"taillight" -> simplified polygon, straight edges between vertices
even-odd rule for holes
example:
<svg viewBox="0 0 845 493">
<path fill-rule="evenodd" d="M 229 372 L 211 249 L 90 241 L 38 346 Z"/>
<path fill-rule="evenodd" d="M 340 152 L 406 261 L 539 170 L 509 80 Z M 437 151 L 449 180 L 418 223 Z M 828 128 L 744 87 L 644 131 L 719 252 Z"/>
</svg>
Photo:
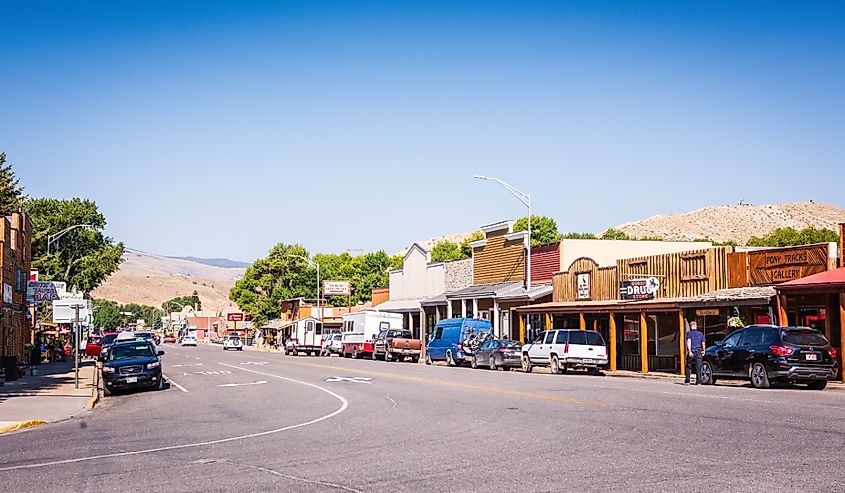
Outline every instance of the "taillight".
<svg viewBox="0 0 845 493">
<path fill-rule="evenodd" d="M 568 353 L 569 351 L 569 344 L 568 341 L 565 345 L 564 349 L 564 353 Z"/>
<path fill-rule="evenodd" d="M 833 359 L 836 359 L 837 355 L 837 352 L 835 348 L 831 347 L 828 351 L 829 356 Z"/>
<path fill-rule="evenodd" d="M 457 350 L 462 350 L 462 343 L 458 343 L 457 346 Z"/>
<path fill-rule="evenodd" d="M 604 350 L 605 356 L 609 356 L 608 351 L 608 347 L 606 346 L 604 346 Z"/>
<path fill-rule="evenodd" d="M 504 348 L 500 348 L 496 351 L 499 353 L 505 353 L 506 351 L 506 349 Z"/>
<path fill-rule="evenodd" d="M 775 356 L 787 356 L 793 354 L 794 348 L 776 345 L 769 346 L 769 348 Z"/>
</svg>

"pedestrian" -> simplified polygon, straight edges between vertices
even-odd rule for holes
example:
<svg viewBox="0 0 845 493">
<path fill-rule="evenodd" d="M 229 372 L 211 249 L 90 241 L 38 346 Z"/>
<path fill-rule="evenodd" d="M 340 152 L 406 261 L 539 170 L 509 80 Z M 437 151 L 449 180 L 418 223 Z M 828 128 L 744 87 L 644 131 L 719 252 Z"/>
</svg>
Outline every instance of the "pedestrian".
<svg viewBox="0 0 845 493">
<path fill-rule="evenodd" d="M 697 325 L 695 321 L 691 321 L 689 325 L 690 329 L 687 334 L 686 339 L 687 356 L 686 360 L 685 377 L 684 384 L 689 386 L 690 382 L 691 367 L 695 363 L 696 373 L 696 385 L 701 384 L 701 371 L 702 359 L 705 348 L 705 339 L 704 334 L 697 330 Z"/>
</svg>

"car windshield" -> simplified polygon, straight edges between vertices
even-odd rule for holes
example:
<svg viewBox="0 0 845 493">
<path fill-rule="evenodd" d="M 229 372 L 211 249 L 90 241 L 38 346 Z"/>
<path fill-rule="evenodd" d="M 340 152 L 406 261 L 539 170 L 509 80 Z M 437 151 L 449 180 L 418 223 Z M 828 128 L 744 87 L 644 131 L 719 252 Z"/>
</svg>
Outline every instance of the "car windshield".
<svg viewBox="0 0 845 493">
<path fill-rule="evenodd" d="M 108 334 L 103 337 L 101 343 L 105 345 L 106 344 L 112 344 L 119 334 L 115 333 L 113 334 Z"/>
<path fill-rule="evenodd" d="M 109 353 L 109 361 L 113 361 L 141 357 L 150 357 L 154 356 L 153 348 L 150 345 L 145 343 L 146 344 L 128 344 L 115 346 Z"/>
<path fill-rule="evenodd" d="M 135 336 L 136 338 L 147 339 L 147 340 L 153 338 L 153 335 L 150 333 L 138 332 L 140 333 L 136 333 Z"/>
<path fill-rule="evenodd" d="M 812 330 L 789 330 L 784 332 L 782 338 L 784 343 L 793 344 L 803 346 L 824 346 L 828 344 L 828 342 L 824 336 L 820 333 Z"/>
<path fill-rule="evenodd" d="M 521 344 L 519 342 L 515 341 L 508 340 L 504 340 L 499 342 L 499 347 L 511 349 L 517 349 L 521 348 Z"/>
</svg>

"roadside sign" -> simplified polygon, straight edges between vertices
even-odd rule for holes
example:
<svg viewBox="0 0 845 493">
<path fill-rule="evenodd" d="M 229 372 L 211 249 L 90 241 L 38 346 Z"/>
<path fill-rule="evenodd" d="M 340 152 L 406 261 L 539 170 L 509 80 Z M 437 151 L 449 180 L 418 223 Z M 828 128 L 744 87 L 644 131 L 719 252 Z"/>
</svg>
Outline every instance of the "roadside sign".
<svg viewBox="0 0 845 493">
<path fill-rule="evenodd" d="M 351 293 L 350 281 L 323 281 L 323 292 L 324 296 L 349 296 Z"/>
<path fill-rule="evenodd" d="M 244 314 L 242 313 L 235 312 L 233 313 L 228 313 L 227 316 L 227 321 L 237 322 L 239 321 L 243 321 L 244 319 Z"/>
<path fill-rule="evenodd" d="M 27 288 L 27 301 L 36 303 L 54 301 L 60 299 L 55 284 L 49 281 L 29 281 Z"/>
<path fill-rule="evenodd" d="M 29 281 L 31 282 L 40 280 L 39 279 L 39 271 L 37 270 L 31 270 L 30 272 Z"/>
</svg>

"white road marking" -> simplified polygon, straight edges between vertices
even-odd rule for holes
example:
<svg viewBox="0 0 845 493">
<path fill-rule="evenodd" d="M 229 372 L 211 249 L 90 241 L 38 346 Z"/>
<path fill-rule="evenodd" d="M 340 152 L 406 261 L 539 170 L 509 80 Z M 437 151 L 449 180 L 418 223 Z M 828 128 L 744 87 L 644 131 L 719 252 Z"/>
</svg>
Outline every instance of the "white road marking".
<svg viewBox="0 0 845 493">
<path fill-rule="evenodd" d="M 269 363 L 265 361 L 259 362 L 255 362 L 249 361 L 247 362 L 243 362 L 239 364 L 244 365 L 266 365 Z"/>
<path fill-rule="evenodd" d="M 264 380 L 258 380 L 260 381 L 245 383 L 237 383 L 223 384 L 217 386 L 219 387 L 234 387 L 245 386 L 256 385 L 267 384 L 268 382 Z"/>
<path fill-rule="evenodd" d="M 203 363 L 197 363 L 195 364 L 180 364 L 170 365 L 168 366 L 175 367 L 180 367 L 199 366 L 203 366 Z"/>
<path fill-rule="evenodd" d="M 333 412 L 306 422 L 300 423 L 266 431 L 214 440 L 132 451 L 97 455 L 83 457 L 0 468 L 0 472 L 15 470 L 31 469 L 58 465 L 100 460 L 110 458 L 132 456 L 175 450 L 194 448 L 266 436 L 312 425 L 332 418 L 344 412 L 348 407 L 348 401 L 343 397 L 321 386 L 277 375 L 263 373 L 235 366 L 222 364 L 230 367 L 311 387 L 326 393 L 340 401 L 342 405 Z"/>
<path fill-rule="evenodd" d="M 182 374 L 186 376 L 197 375 L 212 375 L 231 374 L 232 372 L 228 370 L 216 370 L 214 371 L 200 371 L 188 373 L 184 373 Z"/>
<path fill-rule="evenodd" d="M 163 377 L 170 383 L 175 386 L 180 390 L 185 393 L 188 393 L 189 391 L 171 379 L 171 378 L 166 375 L 162 374 Z"/>
<path fill-rule="evenodd" d="M 349 377 L 337 376 L 333 376 L 326 379 L 325 378 L 325 382 L 350 382 L 355 383 L 370 384 L 372 379 L 371 377 Z"/>
</svg>

